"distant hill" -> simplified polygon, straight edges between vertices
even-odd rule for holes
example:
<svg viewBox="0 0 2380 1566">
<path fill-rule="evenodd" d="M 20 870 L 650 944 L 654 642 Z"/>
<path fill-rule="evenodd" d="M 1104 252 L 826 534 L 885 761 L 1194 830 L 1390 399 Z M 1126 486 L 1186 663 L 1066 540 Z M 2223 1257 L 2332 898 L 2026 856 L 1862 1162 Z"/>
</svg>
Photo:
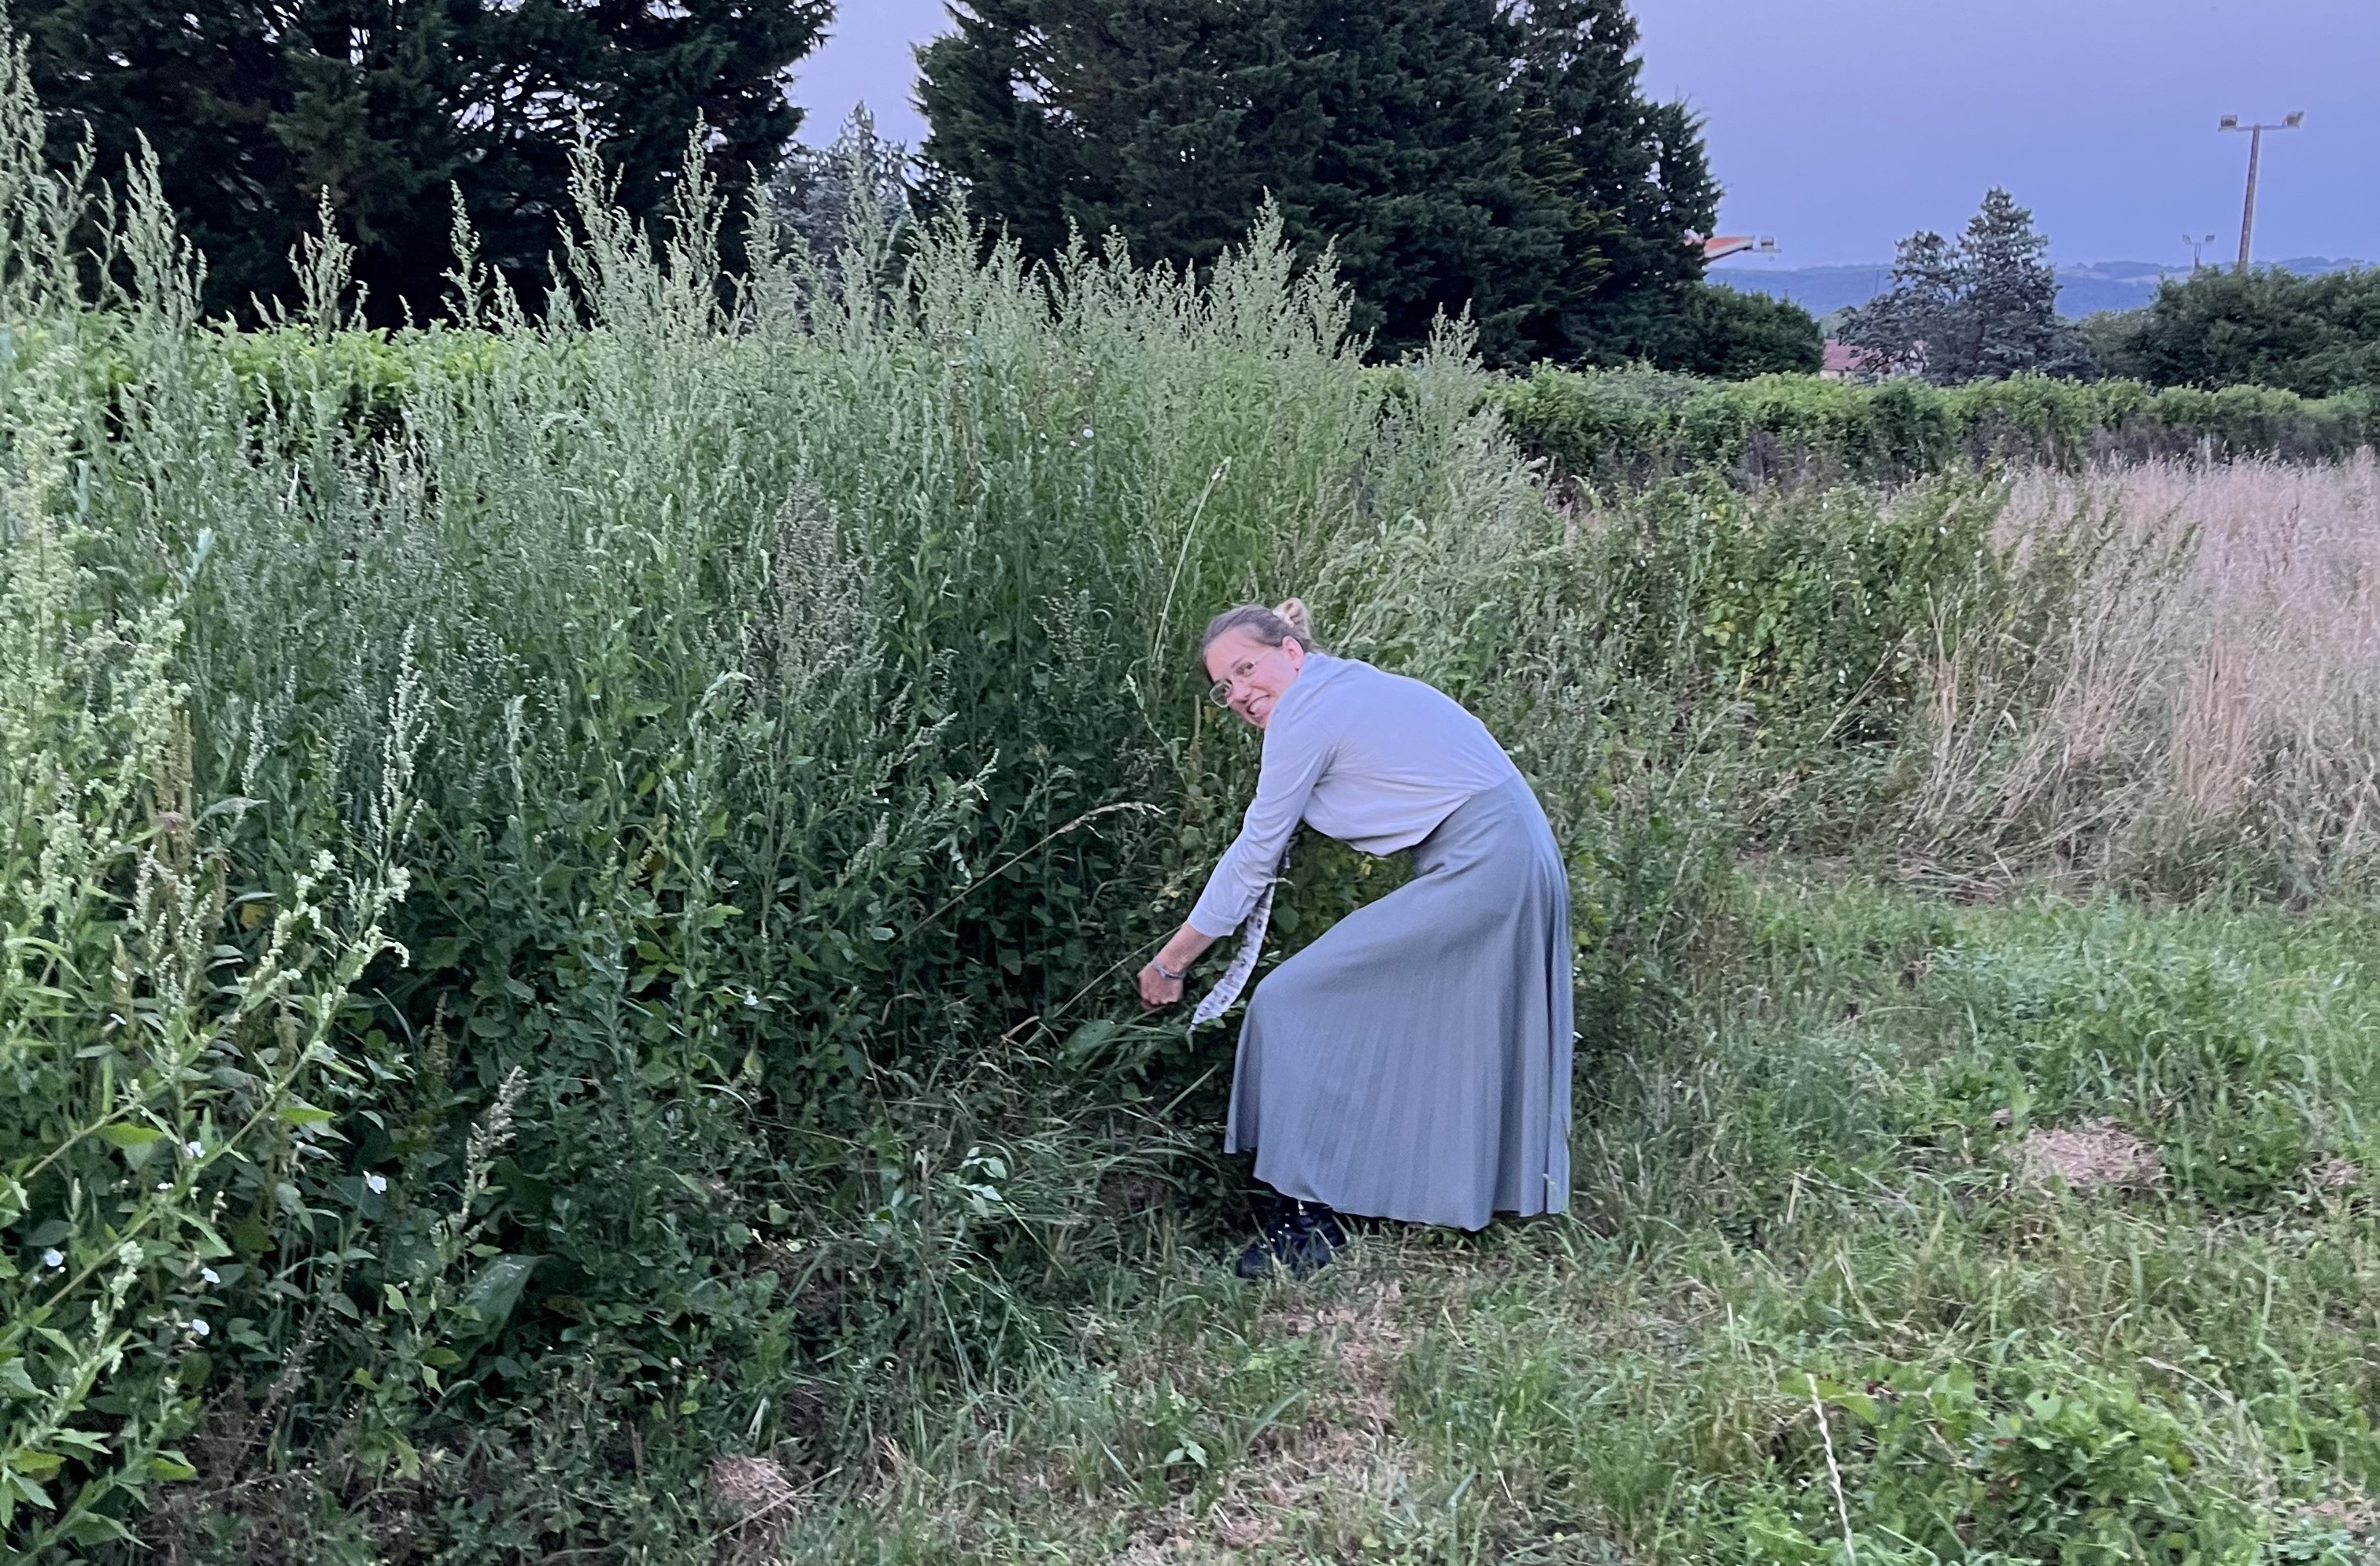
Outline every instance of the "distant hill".
<svg viewBox="0 0 2380 1566">
<path fill-rule="evenodd" d="M 1887 264 L 1799 268 L 1718 266 L 1708 271 L 1709 279 L 1733 288 L 1792 300 L 1822 317 L 1837 310 L 1864 304 L 1888 286 L 1892 269 Z M 2137 309 L 2148 303 L 2162 277 L 2186 275 L 2187 268 L 2119 261 L 2060 266 L 2059 313 L 2075 319 L 2100 311 Z M 2269 263 L 2302 275 L 2316 275 L 2367 263 L 2325 258 L 2298 258 Z"/>
</svg>

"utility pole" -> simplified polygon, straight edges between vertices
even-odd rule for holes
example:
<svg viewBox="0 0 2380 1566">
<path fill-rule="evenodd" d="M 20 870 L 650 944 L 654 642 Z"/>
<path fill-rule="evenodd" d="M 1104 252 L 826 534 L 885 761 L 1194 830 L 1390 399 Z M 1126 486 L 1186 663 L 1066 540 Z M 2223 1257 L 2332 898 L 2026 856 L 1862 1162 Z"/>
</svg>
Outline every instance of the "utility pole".
<svg viewBox="0 0 2380 1566">
<path fill-rule="evenodd" d="M 2237 115 L 2223 115 L 2218 127 L 2224 131 L 2248 131 L 2252 136 L 2237 272 L 2244 274 L 2250 267 L 2252 231 L 2260 161 L 2262 134 L 2267 130 L 2293 129 L 2301 125 L 2304 117 L 2303 112 L 2293 112 L 2278 125 L 2260 123 L 2243 125 Z"/>
</svg>

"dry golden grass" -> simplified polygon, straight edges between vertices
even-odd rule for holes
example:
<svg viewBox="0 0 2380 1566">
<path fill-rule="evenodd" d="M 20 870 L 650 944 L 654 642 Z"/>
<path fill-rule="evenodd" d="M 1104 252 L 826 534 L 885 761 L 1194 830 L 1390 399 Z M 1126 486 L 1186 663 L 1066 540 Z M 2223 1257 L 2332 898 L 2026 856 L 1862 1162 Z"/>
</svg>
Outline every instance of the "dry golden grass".
<svg viewBox="0 0 2380 1566">
<path fill-rule="evenodd" d="M 2220 852 L 2283 892 L 2308 894 L 2358 881 L 2373 867 L 2380 789 L 2380 465 L 2368 454 L 2335 466 L 2155 463 L 2081 476 L 2033 473 L 2015 481 L 2000 534 L 2044 580 L 2072 574 L 2056 623 L 2032 646 L 1989 626 L 1934 649 L 1929 745 L 1909 800 L 1913 842 L 1929 852 L 1958 843 L 1972 862 L 1980 845 L 2007 863 L 2147 876 Z"/>
</svg>

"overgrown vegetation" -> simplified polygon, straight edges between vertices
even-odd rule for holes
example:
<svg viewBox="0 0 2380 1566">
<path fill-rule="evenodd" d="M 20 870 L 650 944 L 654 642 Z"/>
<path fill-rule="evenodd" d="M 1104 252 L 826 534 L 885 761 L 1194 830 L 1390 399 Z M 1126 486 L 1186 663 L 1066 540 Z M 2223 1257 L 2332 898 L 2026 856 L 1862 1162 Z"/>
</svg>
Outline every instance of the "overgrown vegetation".
<svg viewBox="0 0 2380 1566">
<path fill-rule="evenodd" d="M 1160 1547 L 1374 1560 L 2348 1560 L 2369 1520 L 2366 934 L 2374 780 L 2371 460 L 1778 487 L 1718 472 L 1550 495 L 1457 334 L 1393 373 L 1361 363 L 1342 293 L 1262 230 L 1201 284 L 1079 254 L 1045 277 L 963 229 L 917 234 L 897 268 L 864 211 L 831 265 L 798 250 L 720 288 L 720 212 L 694 162 L 680 224 L 654 249 L 581 156 L 565 292 L 533 322 L 456 236 L 455 326 L 364 333 L 334 234 L 302 249 L 303 302 L 270 333 L 209 327 L 153 176 L 135 176 L 103 268 L 77 260 L 77 193 L 49 179 L 17 55 L 0 109 L 0 1530 L 28 1560 L 162 1551 L 181 1561 L 1101 1558 Z M 1254 777 L 1250 735 L 1216 728 L 1184 667 L 1212 606 L 1299 590 L 1346 650 L 1440 682 L 1486 717 L 1536 781 L 1571 859 L 1579 919 L 1582 1172 L 1574 1216 L 1484 1236 L 1376 1235 L 1308 1291 L 1227 1289 L 1217 1266 L 1245 1175 L 1212 1153 L 1229 1039 L 1137 1018 L 1128 974 L 1196 891 Z M 1275 922 L 1290 944 L 1395 880 L 1396 866 L 1307 844 Z M 2034 1131 L 2120 1129 L 2125 1191 L 2035 1179 Z"/>
</svg>

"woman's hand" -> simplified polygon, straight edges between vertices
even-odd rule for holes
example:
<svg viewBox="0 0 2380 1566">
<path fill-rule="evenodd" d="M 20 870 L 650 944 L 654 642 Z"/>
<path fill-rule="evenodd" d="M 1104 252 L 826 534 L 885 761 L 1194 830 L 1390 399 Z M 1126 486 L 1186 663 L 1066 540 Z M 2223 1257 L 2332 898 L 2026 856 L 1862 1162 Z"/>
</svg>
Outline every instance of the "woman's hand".
<svg viewBox="0 0 2380 1566">
<path fill-rule="evenodd" d="M 1183 998 L 1184 990 L 1184 978 L 1169 977 L 1160 971 L 1153 961 L 1139 971 L 1138 983 L 1144 1008 L 1152 1010 L 1178 1003 Z"/>
<path fill-rule="evenodd" d="M 1138 975 L 1139 989 L 1145 1008 L 1152 1010 L 1178 1003 L 1184 998 L 1184 979 L 1169 974 L 1183 975 L 1214 941 L 1185 923 Z"/>
</svg>

